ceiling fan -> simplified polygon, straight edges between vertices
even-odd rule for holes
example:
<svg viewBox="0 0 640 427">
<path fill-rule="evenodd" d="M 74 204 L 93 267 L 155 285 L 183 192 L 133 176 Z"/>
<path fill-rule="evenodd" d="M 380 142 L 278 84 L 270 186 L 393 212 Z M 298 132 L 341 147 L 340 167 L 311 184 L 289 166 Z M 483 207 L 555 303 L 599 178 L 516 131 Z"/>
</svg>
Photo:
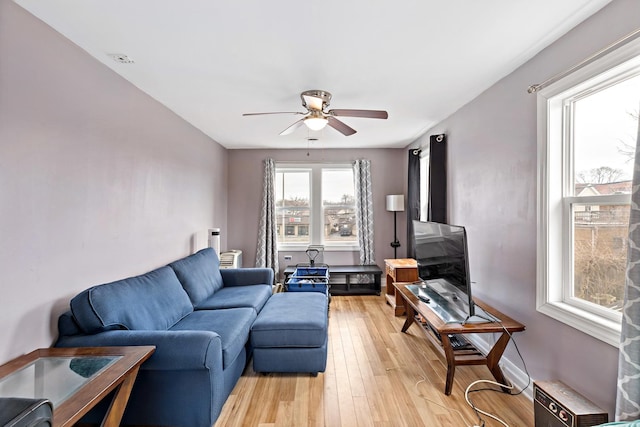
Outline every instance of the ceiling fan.
<svg viewBox="0 0 640 427">
<path fill-rule="evenodd" d="M 321 130 L 327 125 L 347 136 L 357 133 L 357 131 L 335 117 L 354 117 L 367 118 L 388 119 L 388 112 L 380 110 L 342 109 L 334 109 L 326 111 L 332 97 L 331 93 L 321 90 L 308 90 L 301 93 L 302 104 L 307 110 L 307 112 L 276 112 L 254 113 L 244 113 L 243 116 L 265 115 L 276 114 L 295 114 L 304 115 L 304 117 L 294 123 L 281 132 L 280 135 L 289 135 L 304 123 L 309 129 L 317 131 Z"/>
</svg>

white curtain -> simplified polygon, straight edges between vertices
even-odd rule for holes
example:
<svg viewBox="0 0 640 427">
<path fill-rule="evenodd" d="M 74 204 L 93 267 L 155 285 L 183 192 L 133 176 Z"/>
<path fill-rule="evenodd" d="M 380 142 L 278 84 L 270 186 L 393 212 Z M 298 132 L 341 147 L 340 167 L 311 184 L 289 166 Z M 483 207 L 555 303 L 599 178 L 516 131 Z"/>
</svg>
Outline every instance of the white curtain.
<svg viewBox="0 0 640 427">
<path fill-rule="evenodd" d="M 355 187 L 356 213 L 356 223 L 358 231 L 358 238 L 360 250 L 360 265 L 375 264 L 374 239 L 374 222 L 371 177 L 371 164 L 370 160 L 356 160 L 353 164 Z M 359 277 L 359 280 L 365 280 L 366 276 Z"/>
<path fill-rule="evenodd" d="M 256 267 L 260 267 L 273 268 L 276 282 L 278 278 L 279 269 L 277 243 L 277 230 L 275 208 L 275 161 L 267 158 L 264 162 L 264 171 L 263 190 L 258 237 L 256 259 Z"/>
</svg>

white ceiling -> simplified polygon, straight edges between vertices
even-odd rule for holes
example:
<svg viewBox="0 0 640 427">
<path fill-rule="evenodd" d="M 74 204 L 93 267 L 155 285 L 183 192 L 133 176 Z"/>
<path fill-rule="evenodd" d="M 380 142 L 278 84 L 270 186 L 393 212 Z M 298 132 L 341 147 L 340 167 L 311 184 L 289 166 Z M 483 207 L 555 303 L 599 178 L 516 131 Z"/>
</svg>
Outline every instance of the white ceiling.
<svg viewBox="0 0 640 427">
<path fill-rule="evenodd" d="M 284 0 L 14 0 L 110 68 L 227 148 L 307 148 L 307 137 L 319 138 L 310 148 L 351 148 L 404 147 L 606 4 L 611 0 L 402 0 L 326 0 L 319 2 Z M 286 137 L 278 134 L 301 117 L 292 115 L 241 116 L 246 112 L 303 111 L 299 93 L 311 89 L 321 89 L 334 94 L 329 108 L 383 109 L 389 112 L 389 119 L 342 118 L 359 133 L 347 137 L 328 127 L 317 133 L 302 127 Z M 135 62 L 124 65 L 113 60 L 108 54 L 125 54 Z"/>
</svg>

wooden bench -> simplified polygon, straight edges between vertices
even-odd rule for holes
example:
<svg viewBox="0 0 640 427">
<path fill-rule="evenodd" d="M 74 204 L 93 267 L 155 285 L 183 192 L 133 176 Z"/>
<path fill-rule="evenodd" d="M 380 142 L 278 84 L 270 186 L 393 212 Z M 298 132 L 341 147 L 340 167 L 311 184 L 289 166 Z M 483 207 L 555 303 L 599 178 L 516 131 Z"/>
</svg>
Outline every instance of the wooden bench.
<svg viewBox="0 0 640 427">
<path fill-rule="evenodd" d="M 329 275 L 330 291 L 332 295 L 380 295 L 381 289 L 381 276 L 383 272 L 376 264 L 371 265 L 329 265 Z M 296 268 L 295 264 L 286 267 L 283 273 L 285 283 L 294 272 Z M 373 276 L 373 282 L 368 282 L 362 283 L 357 281 L 357 275 L 364 274 Z"/>
</svg>

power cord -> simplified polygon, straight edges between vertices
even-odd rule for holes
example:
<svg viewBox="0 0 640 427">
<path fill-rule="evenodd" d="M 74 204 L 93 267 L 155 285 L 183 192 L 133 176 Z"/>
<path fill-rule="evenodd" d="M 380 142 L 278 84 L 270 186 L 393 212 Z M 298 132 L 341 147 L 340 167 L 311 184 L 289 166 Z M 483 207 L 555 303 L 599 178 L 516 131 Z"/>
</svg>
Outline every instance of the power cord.
<svg viewBox="0 0 640 427">
<path fill-rule="evenodd" d="M 418 385 L 423 382 L 427 383 L 425 378 L 421 376 L 421 379 L 416 382 L 415 385 L 416 392 L 418 397 L 420 397 L 428 402 L 436 405 L 444 409 L 457 413 L 466 425 L 469 425 L 463 413 L 456 409 L 446 406 L 424 396 L 418 389 Z M 484 424 L 481 426 L 484 427 Z"/>
<path fill-rule="evenodd" d="M 482 426 L 486 425 L 480 415 L 481 414 L 487 416 L 499 422 L 505 426 L 505 427 L 509 427 L 508 424 L 496 416 L 480 409 L 474 405 L 469 397 L 470 388 L 477 384 L 482 383 L 486 383 L 495 385 L 512 390 L 514 386 L 507 386 L 503 384 L 496 382 L 488 380 L 478 380 L 473 382 L 466 388 L 465 393 L 465 399 L 467 403 L 471 406 L 478 416 L 478 419 Z M 485 390 L 494 390 L 486 388 L 484 389 L 472 390 L 475 392 Z"/>
<path fill-rule="evenodd" d="M 501 423 L 506 427 L 510 427 L 505 422 L 494 415 L 479 409 L 474 405 L 469 396 L 470 393 L 483 391 L 502 392 L 502 390 L 495 390 L 497 389 L 487 387 L 473 390 L 470 390 L 473 386 L 479 383 L 487 383 L 511 390 L 515 390 L 515 387 L 488 380 L 477 380 L 468 386 L 465 391 L 465 399 L 476 413 L 480 424 L 472 427 L 484 427 L 485 423 L 480 414 L 487 416 Z M 524 370 L 528 378 L 526 386 L 514 393 L 508 394 L 511 396 L 517 396 L 524 392 L 531 384 L 531 377 L 529 373 L 524 359 L 519 349 L 515 340 L 512 335 L 500 321 L 498 321 L 506 334 L 510 337 L 510 341 L 513 342 L 514 346 L 519 357 L 522 362 Z"/>
</svg>

